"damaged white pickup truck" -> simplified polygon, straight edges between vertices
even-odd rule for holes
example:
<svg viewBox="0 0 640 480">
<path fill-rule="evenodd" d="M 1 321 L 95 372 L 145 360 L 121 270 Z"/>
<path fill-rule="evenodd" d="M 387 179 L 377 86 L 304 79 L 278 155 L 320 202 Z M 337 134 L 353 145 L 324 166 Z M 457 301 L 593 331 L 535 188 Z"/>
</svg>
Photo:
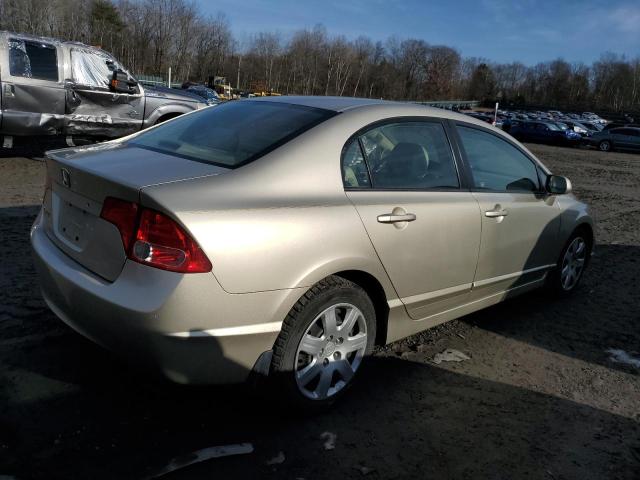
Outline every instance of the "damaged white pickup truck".
<svg viewBox="0 0 640 480">
<path fill-rule="evenodd" d="M 114 138 L 126 135 L 187 112 L 208 106 L 196 96 L 168 88 L 144 87 L 112 56 L 101 49 L 74 42 L 68 42 L 7 32 L 0 32 L 0 135 L 3 139 L 3 146 L 10 147 L 15 136 L 65 135 L 70 144 L 74 138 Z"/>
</svg>

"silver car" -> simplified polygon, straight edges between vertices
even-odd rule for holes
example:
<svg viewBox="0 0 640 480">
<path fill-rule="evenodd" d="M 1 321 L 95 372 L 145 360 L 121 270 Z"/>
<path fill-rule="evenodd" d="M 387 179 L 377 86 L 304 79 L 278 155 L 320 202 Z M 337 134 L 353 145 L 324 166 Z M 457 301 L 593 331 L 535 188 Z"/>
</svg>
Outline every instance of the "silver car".
<svg viewBox="0 0 640 480">
<path fill-rule="evenodd" d="M 321 97 L 274 97 L 236 101 L 191 113 L 126 138 L 90 147 L 54 151 L 48 153 L 46 189 L 42 208 L 30 234 L 45 301 L 62 320 L 93 341 L 128 356 L 136 365 L 149 365 L 175 382 L 190 384 L 244 382 L 252 372 L 269 377 L 292 402 L 311 407 L 328 405 L 343 393 L 372 349 L 544 285 L 561 296 L 572 292 L 580 281 L 594 244 L 593 223 L 586 205 L 574 199 L 568 179 L 553 175 L 528 150 L 501 131 L 466 116 L 417 105 L 361 99 Z"/>
</svg>

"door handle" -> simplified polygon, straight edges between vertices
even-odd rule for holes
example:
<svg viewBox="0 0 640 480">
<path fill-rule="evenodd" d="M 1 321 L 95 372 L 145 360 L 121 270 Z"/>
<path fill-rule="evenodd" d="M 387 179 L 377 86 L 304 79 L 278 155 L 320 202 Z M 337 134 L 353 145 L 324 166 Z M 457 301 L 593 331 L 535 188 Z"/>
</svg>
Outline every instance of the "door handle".
<svg viewBox="0 0 640 480">
<path fill-rule="evenodd" d="M 405 214 L 385 214 L 377 216 L 377 221 L 380 223 L 387 223 L 385 224 L 394 223 L 407 222 L 411 222 L 416 220 L 416 215 L 412 213 L 407 213 Z"/>
<path fill-rule="evenodd" d="M 495 210 L 487 211 L 485 212 L 485 216 L 491 218 L 503 217 L 508 215 L 508 211 L 504 209 L 499 209 L 501 210 Z"/>
<path fill-rule="evenodd" d="M 15 95 L 15 89 L 14 85 L 5 83 L 4 86 L 4 95 L 8 97 L 14 97 Z"/>
</svg>

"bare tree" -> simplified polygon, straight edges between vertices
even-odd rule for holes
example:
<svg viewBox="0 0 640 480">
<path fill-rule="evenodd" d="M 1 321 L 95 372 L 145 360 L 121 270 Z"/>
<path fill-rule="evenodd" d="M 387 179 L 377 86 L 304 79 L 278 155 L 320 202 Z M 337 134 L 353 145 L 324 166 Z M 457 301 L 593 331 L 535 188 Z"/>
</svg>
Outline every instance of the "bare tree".
<svg viewBox="0 0 640 480">
<path fill-rule="evenodd" d="M 518 62 L 500 64 L 484 59 L 462 57 L 458 51 L 445 45 L 430 45 L 422 39 L 393 37 L 374 43 L 364 35 L 352 40 L 342 36 L 330 36 L 322 25 L 295 31 L 286 42 L 278 32 L 257 32 L 242 44 L 233 36 L 230 24 L 224 15 L 204 16 L 194 0 L 0 0 L 0 29 L 77 41 L 99 46 L 113 53 L 134 73 L 161 75 L 171 66 L 176 81 L 206 81 L 215 76 L 227 76 L 240 89 L 256 88 L 290 94 L 360 95 L 381 98 L 412 100 L 472 99 L 490 102 L 499 100 L 508 104 L 551 105 L 567 109 L 640 110 L 640 57 L 631 60 L 611 53 L 605 54 L 591 65 L 569 63 L 562 59 L 526 66 Z"/>
</svg>

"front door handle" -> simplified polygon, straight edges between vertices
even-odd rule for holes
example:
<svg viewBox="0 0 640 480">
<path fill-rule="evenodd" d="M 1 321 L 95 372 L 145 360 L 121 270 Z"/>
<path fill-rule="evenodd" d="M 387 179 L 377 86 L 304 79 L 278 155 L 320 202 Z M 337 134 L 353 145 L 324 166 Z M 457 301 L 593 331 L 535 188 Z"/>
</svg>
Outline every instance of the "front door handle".
<svg viewBox="0 0 640 480">
<path fill-rule="evenodd" d="M 9 84 L 5 83 L 4 86 L 4 95 L 8 97 L 15 97 L 15 88 L 13 84 Z"/>
<path fill-rule="evenodd" d="M 486 211 L 485 214 L 486 217 L 493 218 L 504 217 L 508 215 L 508 211 L 504 209 L 498 209 L 500 210 L 496 210 Z"/>
<path fill-rule="evenodd" d="M 385 223 L 389 224 L 390 223 L 411 222 L 416 220 L 416 215 L 412 213 L 408 213 L 404 214 L 385 214 L 377 216 L 377 221 L 380 223 Z"/>
</svg>

